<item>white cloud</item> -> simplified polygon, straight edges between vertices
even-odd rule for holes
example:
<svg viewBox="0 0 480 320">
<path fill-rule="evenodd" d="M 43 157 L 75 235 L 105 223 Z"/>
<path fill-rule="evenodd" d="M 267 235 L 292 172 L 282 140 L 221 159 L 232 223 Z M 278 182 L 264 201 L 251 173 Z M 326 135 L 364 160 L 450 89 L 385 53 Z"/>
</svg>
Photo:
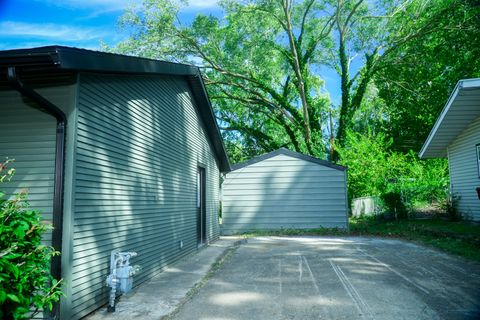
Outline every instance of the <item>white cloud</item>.
<svg viewBox="0 0 480 320">
<path fill-rule="evenodd" d="M 214 8 L 219 6 L 218 2 L 220 1 L 218 0 L 189 0 L 188 3 L 189 7 L 192 8 L 198 8 L 203 9 L 210 8 Z"/>
<path fill-rule="evenodd" d="M 124 10 L 132 5 L 139 5 L 144 1 L 140 0 L 64 0 L 60 1 L 56 0 L 36 0 L 52 5 L 61 7 L 82 8 L 89 8 L 100 9 L 108 11 L 120 11 Z M 215 8 L 219 6 L 218 4 L 219 0 L 188 0 L 188 8 L 195 9 L 202 9 Z"/>
<path fill-rule="evenodd" d="M 0 36 L 7 37 L 21 37 L 35 39 L 58 40 L 64 42 L 71 42 L 88 41 L 105 37 L 109 34 L 102 29 L 89 27 L 81 27 L 49 23 L 41 24 L 10 21 L 0 22 Z"/>
<path fill-rule="evenodd" d="M 60 1 L 56 0 L 36 0 L 38 1 L 50 4 L 56 6 L 60 7 L 81 8 L 92 8 L 101 9 L 109 11 L 122 11 L 128 7 L 132 4 L 142 2 L 139 0 L 64 0 Z"/>
</svg>

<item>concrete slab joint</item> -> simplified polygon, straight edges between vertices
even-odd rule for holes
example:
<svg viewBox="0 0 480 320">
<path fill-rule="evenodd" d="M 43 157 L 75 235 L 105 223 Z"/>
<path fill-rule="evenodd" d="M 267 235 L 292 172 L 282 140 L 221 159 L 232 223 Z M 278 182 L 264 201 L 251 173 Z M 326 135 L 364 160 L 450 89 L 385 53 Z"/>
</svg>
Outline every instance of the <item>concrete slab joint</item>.
<svg viewBox="0 0 480 320">
<path fill-rule="evenodd" d="M 383 319 L 387 320 L 404 319 L 480 319 L 480 264 L 449 255 L 427 247 L 400 240 L 354 237 L 305 237 L 258 237 L 245 240 L 241 238 L 225 238 L 202 249 L 197 254 L 184 259 L 122 299 L 118 305 L 118 312 L 112 315 L 99 312 L 89 319 L 117 319 L 216 320 L 220 319 L 237 320 L 260 319 L 264 320 L 291 319 L 301 320 L 316 319 Z"/>
<path fill-rule="evenodd" d="M 208 276 L 210 271 L 218 265 L 230 251 L 235 249 L 242 241 L 240 237 L 222 237 L 222 238 L 201 248 L 198 252 L 182 259 L 159 274 L 150 280 L 140 285 L 129 293 L 121 296 L 116 306 L 116 312 L 112 313 L 108 313 L 106 307 L 86 317 L 87 320 L 121 320 L 164 319 L 173 313 L 179 307 L 191 298 L 193 291 L 202 284 L 202 280 Z"/>
</svg>

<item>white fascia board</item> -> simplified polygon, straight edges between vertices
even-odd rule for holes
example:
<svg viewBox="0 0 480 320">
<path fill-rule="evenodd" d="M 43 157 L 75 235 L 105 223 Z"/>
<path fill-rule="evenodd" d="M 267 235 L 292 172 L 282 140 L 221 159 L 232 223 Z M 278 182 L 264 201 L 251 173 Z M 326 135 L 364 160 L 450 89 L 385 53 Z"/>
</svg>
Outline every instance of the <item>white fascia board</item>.
<svg viewBox="0 0 480 320">
<path fill-rule="evenodd" d="M 435 124 L 429 134 L 419 153 L 419 158 L 423 158 L 424 155 L 431 142 L 448 111 L 455 98 L 458 94 L 459 90 L 461 86 L 462 80 L 461 80 L 457 82 L 457 83 L 447 102 L 442 111 Z"/>
<path fill-rule="evenodd" d="M 471 79 L 464 79 L 459 81 L 459 84 L 461 81 L 461 89 L 475 88 L 479 88 L 480 86 L 480 78 L 475 78 Z"/>
<path fill-rule="evenodd" d="M 476 88 L 480 87 L 480 78 L 476 78 L 472 79 L 465 79 L 458 81 L 455 87 L 442 111 L 425 142 L 422 147 L 419 153 L 419 157 L 423 158 L 432 141 L 444 119 L 448 113 L 452 104 L 456 98 L 461 89 L 465 89 Z"/>
</svg>

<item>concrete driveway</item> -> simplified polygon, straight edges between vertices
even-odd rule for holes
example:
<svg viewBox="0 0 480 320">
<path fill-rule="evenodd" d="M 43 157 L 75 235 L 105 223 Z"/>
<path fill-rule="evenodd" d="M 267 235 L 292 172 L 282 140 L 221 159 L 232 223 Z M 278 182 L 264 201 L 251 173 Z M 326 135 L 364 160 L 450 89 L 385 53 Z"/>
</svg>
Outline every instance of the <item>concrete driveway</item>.
<svg viewBox="0 0 480 320">
<path fill-rule="evenodd" d="M 200 291 L 175 314 L 174 319 L 216 320 L 253 319 L 455 319 L 480 319 L 480 266 L 427 248 L 403 241 L 366 238 L 342 238 L 296 237 L 288 238 L 266 237 L 247 240 L 247 244 L 242 244 Z"/>
</svg>

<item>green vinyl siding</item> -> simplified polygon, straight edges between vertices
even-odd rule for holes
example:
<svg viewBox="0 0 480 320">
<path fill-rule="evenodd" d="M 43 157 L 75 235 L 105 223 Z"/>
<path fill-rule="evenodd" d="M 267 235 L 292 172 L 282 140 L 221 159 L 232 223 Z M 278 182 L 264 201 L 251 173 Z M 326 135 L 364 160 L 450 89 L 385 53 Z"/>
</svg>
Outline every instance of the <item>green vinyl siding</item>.
<svg viewBox="0 0 480 320">
<path fill-rule="evenodd" d="M 56 119 L 51 115 L 34 108 L 34 103 L 22 98 L 17 91 L 0 91 L 0 148 L 0 163 L 8 157 L 16 160 L 10 165 L 17 170 L 12 181 L 3 185 L 2 189 L 7 192 L 10 196 L 23 190 L 27 190 L 30 207 L 41 212 L 44 221 L 51 223 L 53 206 L 55 158 L 56 134 Z M 45 82 L 43 87 L 35 90 L 65 112 L 68 118 L 74 109 L 74 85 L 54 86 L 46 86 Z M 51 245 L 51 231 L 42 236 L 45 244 Z M 34 318 L 43 319 L 41 312 Z M 66 192 L 68 192 L 70 184 L 66 181 Z M 63 268 L 62 277 L 65 281 L 65 268 Z M 69 124 L 67 128 L 67 132 L 74 127 Z M 64 213 L 69 214 L 69 209 L 65 208 Z M 64 291 L 68 292 L 68 286 L 64 286 Z M 62 247 L 62 261 L 64 259 Z"/>
<path fill-rule="evenodd" d="M 75 170 L 72 279 L 71 284 L 72 293 L 70 318 L 78 319 L 108 302 L 108 289 L 105 285 L 105 279 L 109 272 L 110 252 L 115 249 L 138 252 L 138 256 L 131 261 L 142 266 L 142 271 L 134 280 L 134 286 L 147 280 L 174 261 L 197 250 L 196 174 L 198 165 L 206 167 L 206 185 L 207 237 L 209 241 L 216 239 L 220 233 L 217 220 L 219 171 L 214 155 L 200 121 L 187 82 L 180 77 L 140 76 L 116 76 L 89 74 L 81 74 L 78 98 Z M 181 250 L 180 241 L 185 245 Z"/>
<path fill-rule="evenodd" d="M 227 174 L 222 186 L 222 233 L 226 235 L 254 230 L 292 228 L 297 229 L 327 227 L 333 227 L 346 228 L 347 215 L 346 208 L 346 186 L 345 182 L 346 172 L 304 160 L 281 154 L 238 169 Z"/>
<path fill-rule="evenodd" d="M 457 207 L 459 211 L 466 218 L 476 220 L 480 220 L 480 201 L 477 195 L 476 188 L 480 187 L 480 181 L 477 158 L 477 150 L 476 145 L 480 143 L 480 116 L 475 121 L 468 126 L 455 140 L 448 148 L 449 167 L 451 180 L 451 190 L 457 199 Z"/>
<path fill-rule="evenodd" d="M 26 104 L 18 92 L 14 91 L 0 91 L 0 162 L 4 161 L 6 157 L 16 160 L 10 166 L 17 170 L 11 182 L 2 185 L 2 189 L 11 196 L 24 190 L 28 192 L 30 207 L 40 211 L 44 220 L 52 222 L 52 215 L 54 184 L 55 152 L 55 134 L 56 122 L 55 118 Z M 46 244 L 51 244 L 51 234 L 50 231 L 44 238 Z"/>
<path fill-rule="evenodd" d="M 56 119 L 51 115 L 34 108 L 34 103 L 23 98 L 17 91 L 9 90 L 1 90 L 0 95 L 0 162 L 4 161 L 7 157 L 15 160 L 11 165 L 16 171 L 12 181 L 2 186 L 10 196 L 23 190 L 27 190 L 30 207 L 40 211 L 45 221 L 52 221 L 54 185 L 56 131 Z M 73 109 L 73 92 L 74 86 L 69 85 L 61 86 L 45 86 L 35 90 L 67 113 Z M 47 233 L 44 238 L 45 243 L 51 244 L 51 233 Z"/>
</svg>

